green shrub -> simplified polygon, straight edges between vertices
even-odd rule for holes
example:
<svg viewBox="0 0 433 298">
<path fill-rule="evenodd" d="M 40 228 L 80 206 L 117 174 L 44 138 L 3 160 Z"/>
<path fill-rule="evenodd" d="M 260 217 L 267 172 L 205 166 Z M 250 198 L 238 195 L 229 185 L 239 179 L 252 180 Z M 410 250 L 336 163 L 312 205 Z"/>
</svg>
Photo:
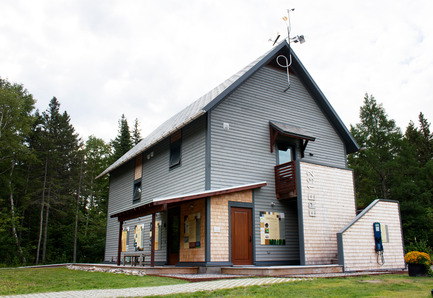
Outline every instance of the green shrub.
<svg viewBox="0 0 433 298">
<path fill-rule="evenodd" d="M 417 241 L 416 238 L 414 242 L 410 242 L 408 246 L 407 244 L 405 248 L 407 254 L 409 251 L 414 251 L 425 252 L 431 256 L 433 253 L 432 247 L 430 247 L 428 242 L 427 240 L 423 240 Z"/>
</svg>

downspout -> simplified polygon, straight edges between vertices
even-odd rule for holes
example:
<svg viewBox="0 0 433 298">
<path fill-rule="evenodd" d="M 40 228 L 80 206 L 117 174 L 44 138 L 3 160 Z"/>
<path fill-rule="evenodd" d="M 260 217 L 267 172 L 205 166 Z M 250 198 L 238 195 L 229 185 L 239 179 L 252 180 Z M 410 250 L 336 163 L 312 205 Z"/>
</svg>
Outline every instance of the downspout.
<svg viewBox="0 0 433 298">
<path fill-rule="evenodd" d="M 122 239 L 123 224 L 123 220 L 119 220 L 119 230 L 118 247 L 117 262 L 117 266 L 120 266 L 121 255 Z"/>
<path fill-rule="evenodd" d="M 152 213 L 152 228 L 151 245 L 151 267 L 154 267 L 155 263 L 155 221 L 156 223 L 155 216 L 156 218 L 155 213 Z"/>
</svg>

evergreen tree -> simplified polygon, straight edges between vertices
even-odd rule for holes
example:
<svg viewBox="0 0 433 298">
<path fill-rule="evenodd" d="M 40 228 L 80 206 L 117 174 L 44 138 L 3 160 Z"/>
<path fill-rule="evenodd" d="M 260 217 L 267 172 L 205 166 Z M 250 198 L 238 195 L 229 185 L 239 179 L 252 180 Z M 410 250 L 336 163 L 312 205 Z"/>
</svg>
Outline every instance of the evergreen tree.
<svg viewBox="0 0 433 298">
<path fill-rule="evenodd" d="M 134 122 L 134 128 L 132 133 L 132 137 L 133 145 L 137 145 L 142 139 L 141 137 L 141 133 L 139 127 L 139 122 L 137 118 L 136 118 Z"/>
<path fill-rule="evenodd" d="M 119 122 L 119 128 L 117 137 L 112 141 L 112 146 L 113 148 L 112 163 L 121 157 L 133 147 L 132 139 L 131 136 L 127 120 L 124 115 L 123 113 Z"/>
<path fill-rule="evenodd" d="M 428 162 L 433 159 L 433 135 L 430 131 L 430 123 L 425 118 L 422 112 L 419 115 L 419 123 L 420 127 L 418 131 L 419 135 L 417 145 L 418 160 L 421 166 L 425 165 Z"/>
<path fill-rule="evenodd" d="M 396 125 L 394 120 L 389 120 L 382 105 L 377 103 L 374 97 L 366 94 L 364 98 L 364 104 L 360 109 L 360 123 L 355 126 L 351 126 L 351 132 L 355 139 L 361 147 L 360 151 L 349 156 L 349 166 L 355 170 L 356 184 L 356 192 L 359 205 L 364 206 L 377 198 L 390 199 L 390 186 L 394 169 L 396 165 L 395 159 L 399 152 L 400 143 L 402 136 L 400 130 Z"/>
<path fill-rule="evenodd" d="M 68 221 L 68 215 L 72 217 L 74 213 L 68 214 L 69 208 L 73 209 L 73 195 L 76 190 L 79 166 L 79 159 L 77 156 L 79 145 L 79 140 L 74 128 L 70 122 L 70 118 L 66 111 L 61 114 L 59 101 L 55 97 L 50 101 L 49 108 L 42 115 L 41 119 L 42 123 L 39 133 L 40 134 L 38 146 L 39 158 L 43 163 L 41 199 L 41 209 L 39 227 L 39 235 L 36 256 L 36 263 L 39 263 L 40 250 L 42 244 L 42 263 L 45 263 L 47 259 L 57 257 L 60 253 L 65 260 L 68 253 L 64 246 L 53 246 L 47 257 L 47 244 L 50 239 L 48 237 L 49 231 L 53 234 L 51 239 L 55 238 L 64 240 L 63 244 L 70 243 L 73 241 L 67 241 L 66 235 L 70 235 L 72 231 L 68 231 L 68 227 L 60 223 L 72 222 L 74 220 Z M 50 225 L 49 220 L 51 215 L 50 211 L 54 211 L 56 224 Z"/>
<path fill-rule="evenodd" d="M 432 245 L 433 243 L 433 166 L 431 140 L 430 125 L 421 112 L 419 118 L 419 130 L 411 120 L 406 130 L 402 143 L 403 145 L 397 160 L 399 168 L 395 169 L 395 173 L 392 190 L 393 198 L 400 201 L 401 205 L 401 213 L 406 244 L 417 241 L 426 241 Z"/>
</svg>

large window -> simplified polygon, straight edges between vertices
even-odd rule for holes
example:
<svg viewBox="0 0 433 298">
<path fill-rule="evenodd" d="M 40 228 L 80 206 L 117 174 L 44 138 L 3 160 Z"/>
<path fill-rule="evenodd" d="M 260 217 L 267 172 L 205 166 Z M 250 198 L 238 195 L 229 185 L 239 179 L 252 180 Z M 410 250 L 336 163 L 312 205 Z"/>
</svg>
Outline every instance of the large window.
<svg viewBox="0 0 433 298">
<path fill-rule="evenodd" d="M 182 140 L 181 135 L 181 131 L 176 132 L 178 133 L 173 134 L 170 138 L 170 155 L 169 164 L 170 168 L 171 168 L 180 164 L 181 162 L 181 142 Z"/>
</svg>

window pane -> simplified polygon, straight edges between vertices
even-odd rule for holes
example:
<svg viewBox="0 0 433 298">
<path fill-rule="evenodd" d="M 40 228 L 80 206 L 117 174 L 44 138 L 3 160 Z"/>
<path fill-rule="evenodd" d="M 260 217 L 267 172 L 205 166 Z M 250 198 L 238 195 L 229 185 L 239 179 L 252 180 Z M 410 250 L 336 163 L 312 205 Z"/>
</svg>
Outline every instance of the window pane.
<svg viewBox="0 0 433 298">
<path fill-rule="evenodd" d="M 180 140 L 171 144 L 170 151 L 170 167 L 173 166 L 177 165 L 180 163 L 181 157 L 181 142 Z"/>
<path fill-rule="evenodd" d="M 134 184 L 133 202 L 135 202 L 140 201 L 141 197 L 141 182 Z"/>
<path fill-rule="evenodd" d="M 290 147 L 288 147 L 287 150 L 278 150 L 278 160 L 279 164 L 281 164 L 289 162 L 293 160 L 292 157 L 292 148 Z"/>
</svg>

